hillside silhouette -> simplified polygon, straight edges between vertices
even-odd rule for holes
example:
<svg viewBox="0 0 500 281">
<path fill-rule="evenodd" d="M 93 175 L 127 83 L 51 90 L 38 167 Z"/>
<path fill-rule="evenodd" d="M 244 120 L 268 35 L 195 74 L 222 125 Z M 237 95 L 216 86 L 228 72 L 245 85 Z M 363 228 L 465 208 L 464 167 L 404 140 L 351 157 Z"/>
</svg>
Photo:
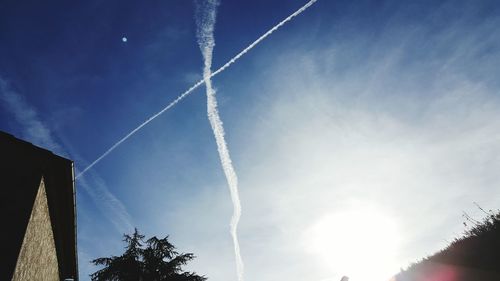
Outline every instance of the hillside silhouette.
<svg viewBox="0 0 500 281">
<path fill-rule="evenodd" d="M 462 237 L 457 238 L 444 249 L 430 256 L 425 258 L 419 262 L 411 265 L 406 269 L 397 274 L 393 280 L 398 281 L 496 281 L 500 280 L 500 210 L 495 213 L 491 211 L 487 212 L 479 207 L 488 216 L 482 221 L 477 221 L 465 214 L 466 221 L 463 225 L 472 225 L 471 229 L 466 231 Z"/>
</svg>

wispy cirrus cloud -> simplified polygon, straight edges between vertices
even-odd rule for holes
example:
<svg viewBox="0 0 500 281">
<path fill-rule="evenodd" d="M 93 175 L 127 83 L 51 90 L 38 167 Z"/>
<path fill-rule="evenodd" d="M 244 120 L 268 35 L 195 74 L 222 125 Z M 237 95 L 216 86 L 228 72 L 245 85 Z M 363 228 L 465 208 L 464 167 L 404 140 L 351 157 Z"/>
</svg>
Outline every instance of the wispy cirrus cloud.
<svg viewBox="0 0 500 281">
<path fill-rule="evenodd" d="M 22 138 L 36 145 L 50 150 L 61 155 L 72 158 L 78 162 L 83 162 L 74 148 L 66 141 L 58 141 L 55 136 L 49 125 L 44 122 L 35 108 L 27 101 L 23 95 L 12 89 L 7 80 L 0 76 L 0 101 L 4 108 L 10 113 L 17 124 L 21 126 L 20 133 Z M 97 173 L 93 173 L 87 180 L 80 179 L 77 183 L 77 187 L 80 186 L 88 193 L 101 212 L 114 226 L 120 233 L 129 232 L 132 228 L 130 216 L 122 202 L 111 192 L 102 178 Z"/>
<path fill-rule="evenodd" d="M 258 75 L 255 79 L 260 85 L 238 85 L 248 103 L 256 101 L 255 109 L 241 113 L 241 122 L 235 121 L 236 127 L 252 132 L 243 138 L 240 176 L 243 185 L 253 187 L 251 192 L 243 192 L 247 220 L 239 228 L 242 237 L 258 234 L 260 239 L 244 243 L 246 268 L 261 268 L 274 262 L 274 269 L 263 269 L 248 279 L 271 280 L 282 278 L 289 280 L 312 279 L 338 280 L 345 274 L 357 280 L 376 280 L 361 278 L 371 268 L 359 262 L 359 272 L 349 272 L 327 263 L 332 257 L 343 258 L 340 251 L 332 248 L 327 258 L 313 251 L 304 251 L 312 241 L 306 234 L 302 245 L 296 239 L 321 216 L 374 205 L 395 222 L 402 241 L 393 256 L 378 252 L 378 263 L 390 265 L 395 261 L 394 273 L 409 263 L 438 250 L 463 231 L 460 215 L 462 210 L 474 210 L 473 200 L 488 208 L 497 208 L 500 199 L 494 191 L 498 188 L 500 113 L 497 74 L 500 56 L 498 25 L 500 18 L 489 18 L 470 26 L 455 19 L 439 31 L 423 23 L 409 26 L 388 24 L 370 43 L 362 33 L 345 38 L 335 30 L 323 36 L 332 40 L 322 45 L 307 44 L 303 47 L 285 48 L 289 41 L 285 41 L 276 47 L 276 56 L 266 54 L 256 59 L 258 65 L 267 66 L 272 57 L 271 75 Z M 354 231 L 347 225 L 333 225 L 333 233 Z M 270 92 L 274 95 L 261 100 L 249 94 Z M 345 240 L 351 244 L 353 253 L 358 242 Z M 441 10 L 435 13 L 437 18 L 446 12 Z M 274 233 L 262 225 L 275 227 Z M 305 34 L 296 34 L 301 40 Z"/>
<path fill-rule="evenodd" d="M 36 145 L 43 147 L 61 154 L 63 151 L 62 147 L 56 142 L 50 130 L 41 120 L 37 111 L 26 101 L 24 97 L 12 89 L 4 78 L 0 77 L 0 99 L 7 111 L 11 113 L 17 123 L 23 126 L 22 134 L 22 138 L 27 139 Z"/>
</svg>

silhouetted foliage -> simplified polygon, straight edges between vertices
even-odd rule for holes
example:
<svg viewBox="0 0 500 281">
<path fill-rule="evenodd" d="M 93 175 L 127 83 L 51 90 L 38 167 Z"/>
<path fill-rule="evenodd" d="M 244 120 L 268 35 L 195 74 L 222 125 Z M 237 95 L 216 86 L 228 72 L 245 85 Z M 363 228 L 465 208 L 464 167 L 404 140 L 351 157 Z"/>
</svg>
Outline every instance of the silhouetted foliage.
<svg viewBox="0 0 500 281">
<path fill-rule="evenodd" d="M 400 272 L 397 276 L 396 281 L 417 280 L 413 278 L 420 271 L 424 270 L 428 265 L 446 265 L 461 269 L 472 269 L 478 272 L 488 272 L 495 275 L 500 274 L 500 212 L 494 213 L 492 211 L 486 212 L 478 206 L 487 216 L 482 222 L 474 220 L 465 214 L 464 218 L 468 221 L 464 225 L 472 225 L 471 229 L 465 231 L 464 236 L 457 238 L 444 249 L 428 257 L 417 263 L 413 264 L 407 269 Z"/>
<path fill-rule="evenodd" d="M 140 234 L 136 228 L 132 235 L 125 234 L 123 240 L 126 244 L 125 251 L 121 256 L 115 256 L 99 258 L 92 261 L 93 264 L 104 266 L 103 268 L 90 275 L 92 281 L 203 281 L 207 279 L 192 272 L 183 272 L 182 267 L 195 257 L 192 253 L 178 253 L 173 245 L 168 241 L 168 236 L 162 239 L 160 239 L 154 236 L 144 242 L 145 236 Z"/>
</svg>

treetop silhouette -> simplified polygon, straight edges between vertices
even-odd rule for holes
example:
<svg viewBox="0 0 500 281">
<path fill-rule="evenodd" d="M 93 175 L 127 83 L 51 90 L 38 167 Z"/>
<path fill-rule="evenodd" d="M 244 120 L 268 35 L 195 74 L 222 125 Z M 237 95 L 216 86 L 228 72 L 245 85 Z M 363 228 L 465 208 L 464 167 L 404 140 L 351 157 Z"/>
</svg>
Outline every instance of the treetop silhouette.
<svg viewBox="0 0 500 281">
<path fill-rule="evenodd" d="M 195 274 L 197 273 L 183 271 L 182 267 L 196 257 L 191 253 L 181 253 L 177 252 L 175 246 L 168 241 L 168 236 L 159 240 L 155 235 L 144 242 L 145 235 L 140 234 L 136 228 L 132 235 L 125 234 L 123 240 L 126 244 L 125 251 L 121 256 L 115 256 L 98 258 L 93 260 L 92 263 L 104 267 L 90 275 L 92 281 L 204 281 L 208 278 Z"/>
</svg>

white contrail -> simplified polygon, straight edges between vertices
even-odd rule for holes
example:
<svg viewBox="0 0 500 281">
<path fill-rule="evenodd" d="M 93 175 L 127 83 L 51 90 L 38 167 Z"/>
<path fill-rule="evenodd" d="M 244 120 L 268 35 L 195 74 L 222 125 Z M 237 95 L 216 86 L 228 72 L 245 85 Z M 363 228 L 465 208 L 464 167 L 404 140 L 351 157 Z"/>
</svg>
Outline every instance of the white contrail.
<svg viewBox="0 0 500 281">
<path fill-rule="evenodd" d="M 204 59 L 203 77 L 206 85 L 207 105 L 207 114 L 214 134 L 221 163 L 229 187 L 233 208 L 233 213 L 230 225 L 230 232 L 232 237 L 236 262 L 236 269 L 238 281 L 244 281 L 244 264 L 241 256 L 237 232 L 237 228 L 241 215 L 241 206 L 238 191 L 238 179 L 232 163 L 227 145 L 224 136 L 224 128 L 217 109 L 217 105 L 216 92 L 212 85 L 211 79 L 212 75 L 211 70 L 213 50 L 215 45 L 214 34 L 214 29 L 216 17 L 216 10 L 219 3 L 218 0 L 206 0 L 202 6 L 198 1 L 196 18 L 197 24 L 197 31 L 198 43 Z"/>
<path fill-rule="evenodd" d="M 243 50 L 235 56 L 225 64 L 214 72 L 212 73 L 212 77 L 218 74 L 223 71 L 234 63 L 245 54 L 253 48 L 267 37 L 286 23 L 303 12 L 319 0 L 311 0 L 289 16 L 273 27 L 256 40 Z"/>
<path fill-rule="evenodd" d="M 153 115 L 125 136 L 112 146 L 88 166 L 84 169 L 76 177 L 77 179 L 99 162 L 120 145 L 125 141 L 150 122 L 168 110 L 190 94 L 197 88 L 203 84 L 204 84 L 204 78 L 196 83 L 191 87 L 179 96 L 173 101 L 157 113 Z M 214 72 L 212 72 L 210 78 L 214 77 L 226 69 L 234 63 L 239 59 L 245 54 L 270 35 L 286 23 L 303 12 L 312 5 L 319 0 L 311 0 L 289 16 L 273 27 L 252 43 L 247 47 L 240 52 L 230 60 L 221 67 Z"/>
<path fill-rule="evenodd" d="M 90 169 L 99 162 L 120 145 L 129 138 L 153 120 L 175 105 L 184 98 L 204 83 L 204 80 L 200 80 L 195 84 L 179 96 L 173 101 L 165 107 L 160 111 L 150 117 L 134 129 L 112 146 L 100 156 L 84 169 L 75 177 L 77 179 L 87 172 Z"/>
</svg>

